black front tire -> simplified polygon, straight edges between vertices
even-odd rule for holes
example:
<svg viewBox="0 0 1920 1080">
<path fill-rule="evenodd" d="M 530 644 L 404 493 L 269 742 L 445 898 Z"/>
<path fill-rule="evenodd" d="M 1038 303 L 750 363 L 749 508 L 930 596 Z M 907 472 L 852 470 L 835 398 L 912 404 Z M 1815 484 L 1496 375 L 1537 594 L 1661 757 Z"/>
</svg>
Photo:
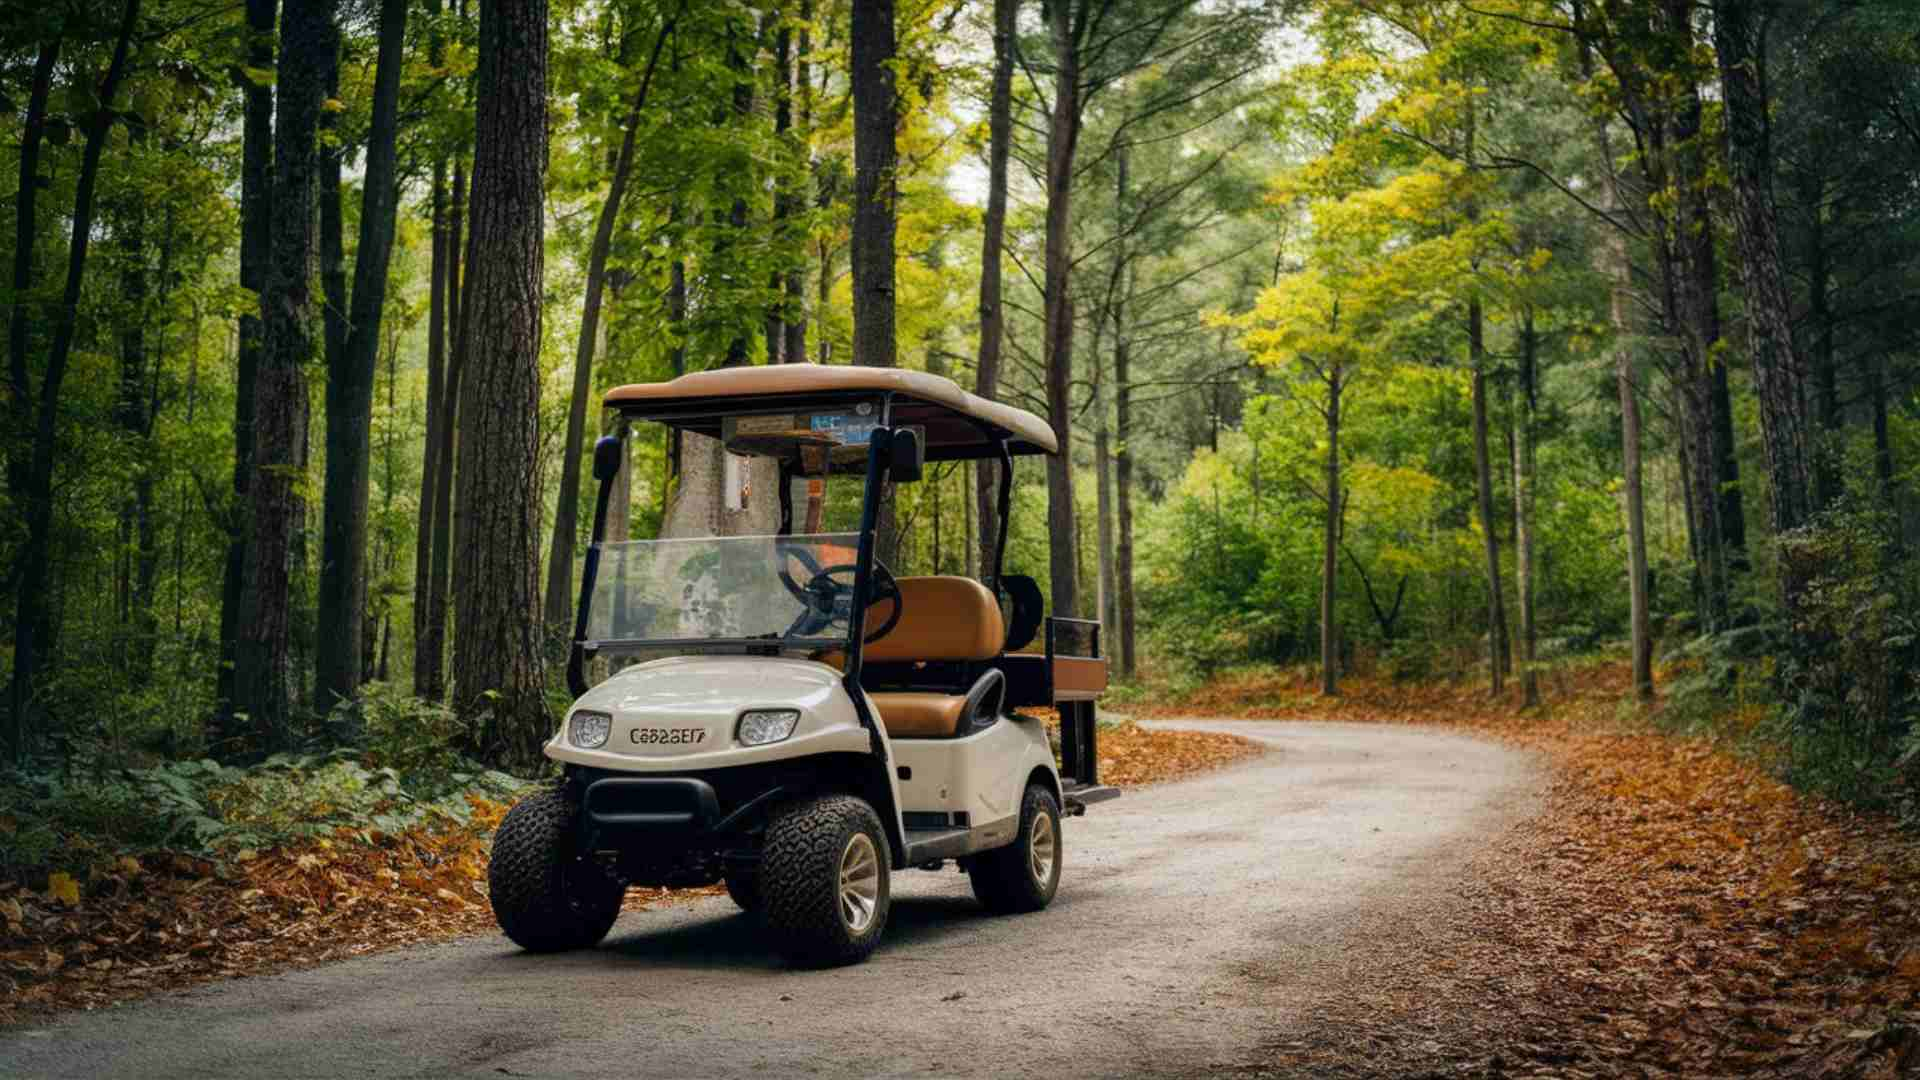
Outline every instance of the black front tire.
<svg viewBox="0 0 1920 1080">
<path fill-rule="evenodd" d="M 995 914 L 1027 913 L 1046 908 L 1056 894 L 1063 860 L 1059 805 L 1050 788 L 1038 783 L 1029 785 L 1024 795 L 1018 835 L 1013 843 L 974 856 L 968 873 L 977 899 Z"/>
<path fill-rule="evenodd" d="M 774 814 L 765 833 L 759 879 L 766 923 L 782 952 L 797 966 L 815 967 L 838 966 L 864 961 L 878 944 L 889 914 L 891 856 L 885 832 L 875 811 L 861 798 L 841 795 L 806 799 L 787 805 Z M 857 885 L 850 895 L 843 878 Z"/>
<path fill-rule="evenodd" d="M 574 806 L 559 791 L 547 789 L 522 800 L 507 813 L 495 835 L 488 872 L 490 902 L 502 931 L 518 945 L 531 952 L 559 952 L 591 946 L 606 936 L 618 915 L 625 889 L 598 868 L 579 859 L 575 850 Z"/>
</svg>

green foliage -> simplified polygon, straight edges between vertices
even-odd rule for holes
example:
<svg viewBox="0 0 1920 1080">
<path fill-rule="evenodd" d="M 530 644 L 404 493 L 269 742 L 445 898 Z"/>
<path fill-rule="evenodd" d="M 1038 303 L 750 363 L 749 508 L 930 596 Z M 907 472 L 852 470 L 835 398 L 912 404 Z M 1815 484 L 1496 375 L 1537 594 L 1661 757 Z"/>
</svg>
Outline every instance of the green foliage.
<svg viewBox="0 0 1920 1080">
<path fill-rule="evenodd" d="M 425 771 L 408 778 L 397 768 L 341 751 L 324 755 L 279 755 L 251 767 L 226 766 L 207 759 L 173 762 L 148 768 L 89 770 L 84 762 L 62 773 L 31 771 L 0 774 L 0 877 L 20 878 L 51 868 L 77 869 L 100 857 L 167 849 L 218 857 L 346 831 L 367 840 L 375 833 L 394 834 L 438 820 L 464 823 L 472 815 L 468 795 L 504 800 L 525 788 L 523 781 L 452 758 L 444 771 Z"/>
<path fill-rule="evenodd" d="M 1899 523 L 1880 503 L 1848 497 L 1815 524 L 1781 540 L 1782 572 L 1800 580 L 1791 635 L 1779 643 L 1777 669 L 1784 700 L 1782 713 L 1792 778 L 1816 789 L 1867 804 L 1899 804 L 1911 814 L 1920 798 L 1920 770 L 1915 769 L 1915 732 L 1920 729 L 1920 571 L 1920 566 L 1901 551 Z"/>
</svg>

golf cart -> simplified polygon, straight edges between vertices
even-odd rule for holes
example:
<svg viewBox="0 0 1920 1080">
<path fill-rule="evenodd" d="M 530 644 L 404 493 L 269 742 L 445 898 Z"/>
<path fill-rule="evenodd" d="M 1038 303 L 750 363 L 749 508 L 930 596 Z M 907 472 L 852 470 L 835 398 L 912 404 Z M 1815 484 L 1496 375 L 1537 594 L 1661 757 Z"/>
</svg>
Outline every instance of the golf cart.
<svg viewBox="0 0 1920 1080">
<path fill-rule="evenodd" d="M 497 830 L 489 874 L 491 904 L 504 933 L 529 951 L 589 947 L 609 932 L 627 885 L 697 887 L 722 882 L 741 908 L 760 914 L 780 951 L 801 965 L 851 964 L 869 956 L 887 924 L 892 873 L 956 863 L 992 912 L 1036 912 L 1053 899 L 1062 869 L 1062 819 L 1119 793 L 1098 782 L 1094 702 L 1108 681 L 1095 622 L 1043 617 L 1041 592 L 1031 578 L 1003 575 L 1014 457 L 1058 451 L 1051 427 L 1030 413 L 969 395 L 948 379 L 910 371 L 800 364 L 722 369 L 611 390 L 605 400 L 621 423 L 594 448 L 598 495 L 567 674 L 576 702 L 543 752 L 564 766 L 563 782 L 516 804 Z M 917 482 L 927 461 L 999 460 L 999 529 L 990 577 L 897 576 L 874 554 L 886 485 Z M 724 504 L 717 512 L 686 516 L 716 535 L 628 543 L 604 539 L 633 420 L 667 424 L 686 458 L 680 494 L 689 495 L 695 459 L 720 464 L 705 471 Z M 827 482 L 836 475 L 861 493 L 852 530 L 825 532 Z M 1059 764 L 1041 721 L 1014 713 L 1018 706 L 1056 706 L 1062 719 Z M 751 507 L 771 523 L 777 494 L 778 526 L 741 530 Z M 806 502 L 795 530 L 796 487 Z"/>
</svg>

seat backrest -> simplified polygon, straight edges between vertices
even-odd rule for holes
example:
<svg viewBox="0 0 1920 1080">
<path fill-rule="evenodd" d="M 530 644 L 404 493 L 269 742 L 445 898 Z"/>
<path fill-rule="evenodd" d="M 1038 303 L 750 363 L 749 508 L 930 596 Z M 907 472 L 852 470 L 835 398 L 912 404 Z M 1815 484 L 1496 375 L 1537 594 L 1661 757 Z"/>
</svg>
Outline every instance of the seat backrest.
<svg viewBox="0 0 1920 1080">
<path fill-rule="evenodd" d="M 864 657 L 872 661 L 974 661 L 991 659 L 1001 654 L 1006 631 L 998 603 L 988 589 L 973 579 L 955 576 L 922 576 L 897 578 L 903 604 L 899 623 L 887 634 L 865 646 Z M 893 614 L 893 602 L 890 597 L 875 604 L 866 614 L 867 627 L 882 626 Z"/>
</svg>

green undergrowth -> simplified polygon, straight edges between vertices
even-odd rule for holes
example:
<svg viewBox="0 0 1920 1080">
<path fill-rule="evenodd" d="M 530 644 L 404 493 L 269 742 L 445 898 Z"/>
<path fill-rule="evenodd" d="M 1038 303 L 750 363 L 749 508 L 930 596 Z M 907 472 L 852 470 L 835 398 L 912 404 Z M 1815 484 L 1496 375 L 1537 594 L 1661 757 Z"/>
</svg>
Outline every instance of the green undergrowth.
<svg viewBox="0 0 1920 1080">
<path fill-rule="evenodd" d="M 457 723 L 448 710 L 378 688 L 334 715 L 359 733 L 352 745 L 321 751 L 276 754 L 254 763 L 232 764 L 201 758 L 127 765 L 107 744 L 79 744 L 62 761 L 29 761 L 24 768 L 0 772 L 0 879 L 34 881 L 53 871 L 76 871 L 104 858 L 165 850 L 218 859 L 247 850 L 261 850 L 319 837 L 375 838 L 423 827 L 466 825 L 472 814 L 472 798 L 505 801 L 525 789 L 527 782 L 475 763 L 459 753 Z"/>
</svg>

